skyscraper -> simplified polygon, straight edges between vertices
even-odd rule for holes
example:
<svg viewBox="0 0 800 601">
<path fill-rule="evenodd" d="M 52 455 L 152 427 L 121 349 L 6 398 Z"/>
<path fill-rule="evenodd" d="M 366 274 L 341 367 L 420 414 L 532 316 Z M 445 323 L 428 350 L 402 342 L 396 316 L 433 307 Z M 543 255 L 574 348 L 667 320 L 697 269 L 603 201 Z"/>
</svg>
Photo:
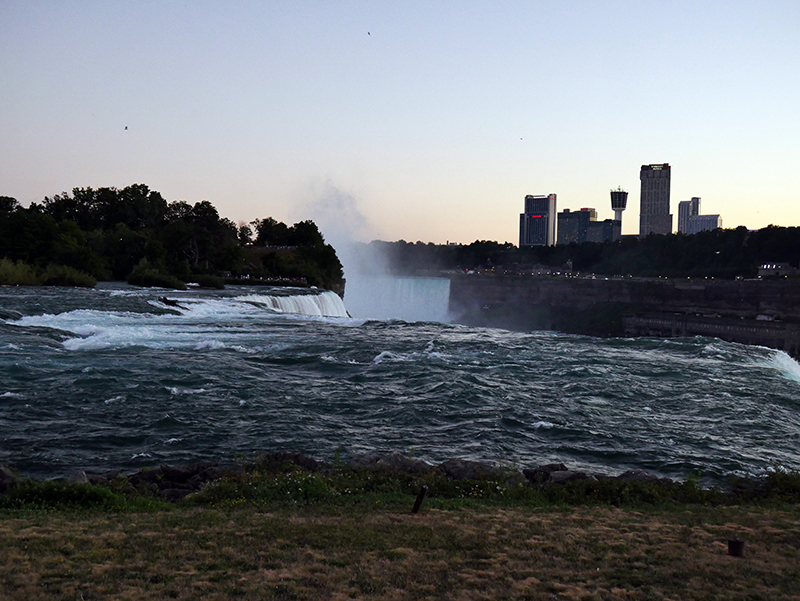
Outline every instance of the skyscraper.
<svg viewBox="0 0 800 601">
<path fill-rule="evenodd" d="M 640 224 L 639 237 L 646 237 L 649 233 L 661 234 L 672 234 L 672 214 L 670 214 L 670 183 L 671 169 L 669 163 L 659 164 L 642 165 L 640 172 L 641 189 L 640 198 Z"/>
<path fill-rule="evenodd" d="M 520 246 L 548 246 L 556 244 L 556 193 L 546 195 L 525 195 L 525 212 L 520 215 Z"/>
</svg>

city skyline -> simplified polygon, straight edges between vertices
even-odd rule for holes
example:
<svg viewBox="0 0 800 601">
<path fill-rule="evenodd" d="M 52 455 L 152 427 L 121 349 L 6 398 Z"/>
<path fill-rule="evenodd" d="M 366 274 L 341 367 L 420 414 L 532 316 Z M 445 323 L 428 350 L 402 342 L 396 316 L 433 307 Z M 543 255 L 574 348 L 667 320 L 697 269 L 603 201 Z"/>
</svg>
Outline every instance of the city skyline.
<svg viewBox="0 0 800 601">
<path fill-rule="evenodd" d="M 621 1 L 609 3 L 475 2 L 412 2 L 400 6 L 351 1 L 329 5 L 308 0 L 289 3 L 112 3 L 90 0 L 62 3 L 39 0 L 9 0 L 0 6 L 0 132 L 0 194 L 15 197 L 23 206 L 77 187 L 117 187 L 144 183 L 170 200 L 208 201 L 236 223 L 270 216 L 287 223 L 314 218 L 328 238 L 473 242 L 478 239 L 516 242 L 520 199 L 532 192 L 557 191 L 561 207 L 597 206 L 599 220 L 612 217 L 607 190 L 620 186 L 631 191 L 622 234 L 639 233 L 638 165 L 668 161 L 673 168 L 672 198 L 702 197 L 708 212 L 724 215 L 726 227 L 800 224 L 800 182 L 793 176 L 800 159 L 800 127 L 794 109 L 800 90 L 800 4 L 790 1 L 673 2 L 667 6 Z"/>
</svg>

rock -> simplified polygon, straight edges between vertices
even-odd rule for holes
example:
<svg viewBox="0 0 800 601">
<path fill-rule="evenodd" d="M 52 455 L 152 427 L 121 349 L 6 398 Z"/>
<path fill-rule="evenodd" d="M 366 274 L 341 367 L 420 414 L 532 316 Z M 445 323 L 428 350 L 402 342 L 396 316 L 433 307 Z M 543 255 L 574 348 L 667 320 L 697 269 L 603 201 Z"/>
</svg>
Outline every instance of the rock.
<svg viewBox="0 0 800 601">
<path fill-rule="evenodd" d="M 85 471 L 81 470 L 76 470 L 71 473 L 68 478 L 68 482 L 71 484 L 86 484 L 91 483 Z"/>
<path fill-rule="evenodd" d="M 378 462 L 378 465 L 384 466 L 392 471 L 410 474 L 420 474 L 429 472 L 434 469 L 434 466 L 422 460 L 410 458 L 396 451 L 382 457 Z"/>
<path fill-rule="evenodd" d="M 3 493 L 12 488 L 17 484 L 18 478 L 14 472 L 9 468 L 5 466 L 0 466 L 0 493 Z"/>
<path fill-rule="evenodd" d="M 154 484 L 162 480 L 164 476 L 159 467 L 155 469 L 144 469 L 136 473 L 129 476 L 129 482 L 135 486 L 137 486 L 142 483 L 149 484 Z"/>
<path fill-rule="evenodd" d="M 616 479 L 626 481 L 653 482 L 661 480 L 662 479 L 654 474 L 645 471 L 643 470 L 635 469 L 633 470 L 629 470 L 617 476 Z"/>
<path fill-rule="evenodd" d="M 218 466 L 213 462 L 200 462 L 175 466 L 170 466 L 166 464 L 161 464 L 160 469 L 164 479 L 171 482 L 182 483 L 187 481 L 203 471 Z"/>
<path fill-rule="evenodd" d="M 349 467 L 355 470 L 377 467 L 378 462 L 383 456 L 383 454 L 376 452 L 367 453 L 353 456 L 348 462 Z"/>
<path fill-rule="evenodd" d="M 101 474 L 87 473 L 88 482 L 94 485 L 104 485 L 120 477 L 120 471 L 110 471 Z"/>
<path fill-rule="evenodd" d="M 548 482 L 554 484 L 561 484 L 572 481 L 589 479 L 589 477 L 586 473 L 578 471 L 564 470 L 560 470 L 551 472 Z"/>
<path fill-rule="evenodd" d="M 199 489 L 201 485 L 195 486 L 187 482 L 185 483 L 179 483 L 167 481 L 166 480 L 158 483 L 157 486 L 162 493 L 166 490 L 172 489 L 183 490 L 188 492 L 192 492 Z"/>
<path fill-rule="evenodd" d="M 530 469 L 524 469 L 522 472 L 526 479 L 535 484 L 542 484 L 550 480 L 550 477 L 553 472 L 562 471 L 567 471 L 566 466 L 562 463 L 552 463 L 543 465 Z"/>
<path fill-rule="evenodd" d="M 504 480 L 509 476 L 509 472 L 485 462 L 457 459 L 452 459 L 444 462 L 439 466 L 450 479 L 457 480 L 467 479 L 476 480 L 481 479 Z"/>
<path fill-rule="evenodd" d="M 348 462 L 348 466 L 355 470 L 362 469 L 373 469 L 377 468 L 384 469 L 391 472 L 411 474 L 420 474 L 429 472 L 436 467 L 422 460 L 410 458 L 396 451 L 386 454 L 375 452 L 355 456 Z"/>
<path fill-rule="evenodd" d="M 387 454 L 369 453 L 352 458 L 348 464 L 352 469 L 377 468 L 384 469 L 391 472 L 411 474 L 421 474 L 429 472 L 436 467 L 422 460 L 410 458 L 396 451 Z"/>
<path fill-rule="evenodd" d="M 269 463 L 292 463 L 311 472 L 315 472 L 319 471 L 320 467 L 319 463 L 313 458 L 307 455 L 301 453 L 288 451 L 282 451 L 278 452 L 264 454 L 260 460 Z"/>
</svg>

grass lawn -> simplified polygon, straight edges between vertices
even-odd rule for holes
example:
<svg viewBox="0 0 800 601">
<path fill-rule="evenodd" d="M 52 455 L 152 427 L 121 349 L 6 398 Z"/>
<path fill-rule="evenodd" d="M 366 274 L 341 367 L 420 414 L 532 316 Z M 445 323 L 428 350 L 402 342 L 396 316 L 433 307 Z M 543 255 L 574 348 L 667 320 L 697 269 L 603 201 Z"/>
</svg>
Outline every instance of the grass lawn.
<svg viewBox="0 0 800 601">
<path fill-rule="evenodd" d="M 0 513 L 0 599 L 25 601 L 37 599 L 398 599 L 676 599 L 800 599 L 800 505 L 787 505 L 782 508 L 685 506 L 672 508 L 538 507 L 474 503 L 451 507 L 431 502 L 417 516 L 409 513 L 412 497 L 407 502 L 367 502 L 349 506 L 309 505 L 295 507 L 243 500 L 220 507 L 183 505 L 146 512 L 70 511 L 7 511 Z M 727 539 L 736 535 L 746 541 L 743 557 L 728 556 Z"/>
</svg>

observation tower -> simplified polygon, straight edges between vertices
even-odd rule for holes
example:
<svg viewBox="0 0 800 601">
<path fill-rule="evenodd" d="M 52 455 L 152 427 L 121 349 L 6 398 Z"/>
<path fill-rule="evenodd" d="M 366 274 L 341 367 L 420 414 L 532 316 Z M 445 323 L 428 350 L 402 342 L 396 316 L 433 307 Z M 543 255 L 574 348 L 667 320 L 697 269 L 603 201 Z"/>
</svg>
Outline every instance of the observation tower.
<svg viewBox="0 0 800 601">
<path fill-rule="evenodd" d="M 628 192 L 623 190 L 619 186 L 617 190 L 611 190 L 610 194 L 611 196 L 611 206 L 615 214 L 614 219 L 621 224 L 622 216 L 622 212 L 626 209 L 627 203 Z"/>
</svg>

